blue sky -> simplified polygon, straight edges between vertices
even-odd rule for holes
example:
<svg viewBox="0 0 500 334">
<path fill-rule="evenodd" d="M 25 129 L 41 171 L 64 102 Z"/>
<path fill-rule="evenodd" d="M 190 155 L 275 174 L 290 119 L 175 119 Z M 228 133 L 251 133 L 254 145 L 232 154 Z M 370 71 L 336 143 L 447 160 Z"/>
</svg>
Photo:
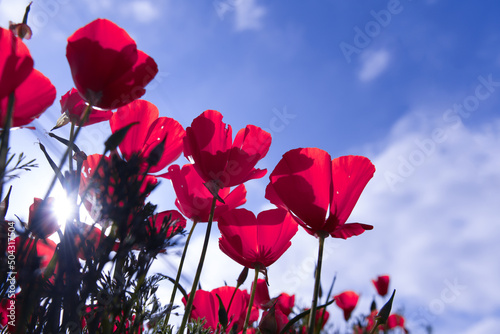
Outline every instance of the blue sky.
<svg viewBox="0 0 500 334">
<path fill-rule="evenodd" d="M 35 35 L 27 44 L 38 68 L 55 83 L 59 97 L 73 86 L 65 55 L 66 40 L 75 30 L 98 17 L 108 18 L 127 30 L 141 49 L 154 58 L 160 71 L 144 98 L 157 105 L 162 116 L 173 117 L 185 127 L 205 109 L 217 109 L 235 131 L 251 123 L 272 132 L 273 142 L 268 155 L 259 165 L 271 171 L 285 151 L 299 147 L 320 147 L 335 157 L 348 154 L 366 155 L 378 168 L 349 220 L 374 224 L 374 230 L 348 240 L 327 240 L 328 257 L 323 274 L 325 286 L 337 272 L 336 292 L 350 289 L 363 293 L 358 313 L 367 309 L 374 292 L 369 279 L 388 272 L 393 279 L 391 287 L 397 289 L 395 308 L 403 309 L 413 333 L 421 333 L 425 324 L 433 325 L 436 333 L 472 333 L 495 332 L 500 324 L 499 254 L 500 146 L 500 37 L 499 4 L 495 1 L 407 0 L 393 1 L 309 1 L 217 0 L 213 1 L 89 0 L 74 2 L 67 0 L 43 0 L 34 2 L 30 18 Z M 278 294 L 284 285 L 306 307 L 312 292 L 312 261 L 316 256 L 317 240 L 299 230 L 288 253 L 269 269 L 272 293 Z M 40 140 L 56 155 L 63 151 L 45 135 L 60 114 L 58 100 L 36 123 L 38 131 L 20 130 L 13 133 L 12 145 L 15 152 L 25 151 L 42 166 L 14 183 L 15 202 L 26 203 L 25 218 L 32 196 L 44 196 L 47 181 L 39 176 L 49 170 L 35 143 Z M 241 268 L 219 251 L 214 240 L 209 251 L 210 261 L 202 278 L 203 288 L 209 289 L 232 282 Z M 109 134 L 109 125 L 101 124 L 86 128 L 79 140 L 80 145 L 88 154 L 101 152 L 101 143 Z M 258 211 L 269 206 L 263 196 L 267 182 L 265 178 L 247 183 L 249 192 L 247 208 Z M 21 20 L 27 1 L 0 1 L 0 25 L 6 27 L 9 20 Z M 166 182 L 152 198 L 163 208 L 173 208 L 173 197 Z M 194 245 L 192 252 L 194 262 L 199 253 Z M 340 319 L 333 305 L 330 310 Z M 162 271 L 165 260 L 157 266 Z"/>
</svg>

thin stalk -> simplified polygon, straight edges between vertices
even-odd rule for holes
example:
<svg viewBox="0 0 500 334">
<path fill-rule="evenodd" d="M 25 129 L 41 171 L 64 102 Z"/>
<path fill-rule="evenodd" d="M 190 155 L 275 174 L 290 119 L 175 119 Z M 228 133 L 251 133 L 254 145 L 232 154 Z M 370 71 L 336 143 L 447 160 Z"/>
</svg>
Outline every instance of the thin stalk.
<svg viewBox="0 0 500 334">
<path fill-rule="evenodd" d="M 214 196 L 212 203 L 210 214 L 208 222 L 207 227 L 205 238 L 201 255 L 197 270 L 192 287 L 186 306 L 185 311 L 180 328 L 179 329 L 178 333 L 181 334 L 183 333 L 188 321 L 191 312 L 195 294 L 198 285 L 206 254 L 208 246 L 213 219 L 217 198 Z"/>
<path fill-rule="evenodd" d="M 172 309 L 173 305 L 175 299 L 177 287 L 179 283 L 182 270 L 186 254 L 187 254 L 187 249 L 192 235 L 197 224 L 197 223 L 196 219 L 195 221 L 194 219 L 192 228 L 191 228 L 186 240 L 184 248 L 180 261 L 175 281 L 174 285 L 169 304 Z M 168 312 L 165 318 L 164 324 L 167 325 L 170 317 L 171 312 L 172 311 Z"/>
<path fill-rule="evenodd" d="M 67 150 L 66 150 L 61 159 L 61 161 L 59 165 L 59 168 L 61 171 L 68 156 L 72 150 L 73 144 L 78 136 L 82 126 L 79 125 L 76 129 L 75 133 L 74 134 L 70 139 Z M 48 198 L 57 180 L 57 175 L 56 177 L 55 175 L 50 184 L 46 194 L 44 198 Z M 87 119 L 92 109 L 91 105 L 88 105 L 84 112 L 83 117 L 83 119 Z M 80 123 L 83 124 L 84 122 Z"/>
<path fill-rule="evenodd" d="M 246 333 L 246 330 L 248 326 L 252 308 L 256 291 L 257 284 L 259 271 L 260 268 L 259 263 L 256 263 L 255 268 L 255 272 L 254 281 L 252 287 L 248 308 L 244 324 L 242 333 Z"/>
<path fill-rule="evenodd" d="M 315 320 L 316 316 L 316 312 L 320 287 L 321 273 L 322 261 L 325 236 L 325 233 L 318 233 L 319 242 L 318 259 L 315 276 L 315 284 L 314 288 L 313 297 L 309 319 L 308 330 L 308 334 L 314 334 L 314 329 L 316 322 Z"/>
<path fill-rule="evenodd" d="M 0 200 L 3 195 L 3 187 L 5 174 L 7 166 L 7 157 L 9 141 L 10 129 L 12 127 L 12 123 L 14 108 L 14 104 L 15 96 L 13 91 L 9 96 L 8 100 L 7 111 L 5 119 L 5 124 L 0 124 L 0 126 L 3 126 L 3 131 L 1 136 L 0 153 Z"/>
<path fill-rule="evenodd" d="M 69 141 L 70 145 L 69 144 L 68 148 L 72 153 L 74 140 L 73 137 L 74 137 L 75 125 L 72 121 L 71 123 L 70 133 L 70 137 Z M 71 173 L 73 170 L 73 154 L 69 154 L 69 159 L 68 161 L 69 165 L 69 169 Z"/>
</svg>

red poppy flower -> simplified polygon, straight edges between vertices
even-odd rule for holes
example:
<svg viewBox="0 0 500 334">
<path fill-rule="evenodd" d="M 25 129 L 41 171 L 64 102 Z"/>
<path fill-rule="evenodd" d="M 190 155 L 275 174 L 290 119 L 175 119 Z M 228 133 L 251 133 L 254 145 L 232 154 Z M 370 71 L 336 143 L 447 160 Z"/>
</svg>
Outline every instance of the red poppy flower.
<svg viewBox="0 0 500 334">
<path fill-rule="evenodd" d="M 260 308 L 266 310 L 274 305 L 278 309 L 287 317 L 292 311 L 294 306 L 295 296 L 293 295 L 291 296 L 285 293 L 281 293 L 279 296 L 272 299 L 270 297 L 267 282 L 263 279 L 258 279 L 257 284 L 256 291 L 254 299 L 254 303 Z"/>
<path fill-rule="evenodd" d="M 231 187 L 245 182 L 249 180 L 263 177 L 267 171 L 254 168 L 257 162 L 267 154 L 271 141 L 271 135 L 257 126 L 248 125 L 237 133 L 234 142 L 232 142 L 232 130 L 230 125 L 226 126 L 222 121 L 223 116 L 217 111 L 209 109 L 193 120 L 191 127 L 186 128 L 186 136 L 184 140 L 184 154 L 193 164 L 203 180 L 216 182 L 218 188 Z"/>
<path fill-rule="evenodd" d="M 48 107 L 52 105 L 56 97 L 56 90 L 48 78 L 47 78 L 40 72 L 34 69 L 33 69 L 26 79 L 16 88 L 14 95 L 14 100 L 13 121 L 12 126 L 22 126 L 28 124 L 41 115 Z M 5 118 L 7 111 L 9 97 L 7 96 L 0 100 L 0 120 L 2 127 L 5 122 Z"/>
<path fill-rule="evenodd" d="M 219 240 L 219 247 L 224 253 L 243 266 L 254 269 L 257 263 L 261 268 L 266 267 L 274 263 L 291 245 L 291 239 L 297 231 L 298 227 L 291 215 L 282 209 L 274 209 L 261 212 L 257 217 L 250 211 L 243 209 L 234 209 L 223 214 L 219 219 L 218 225 L 222 236 Z"/>
<path fill-rule="evenodd" d="M 38 198 L 34 198 L 34 202 L 29 209 L 29 215 L 28 228 L 33 234 L 35 236 L 39 238 L 44 239 L 54 233 L 59 229 L 59 225 L 57 216 L 53 206 L 54 198 L 48 198 L 43 207 L 41 206 L 43 199 Z"/>
<path fill-rule="evenodd" d="M 357 201 L 362 191 L 373 175 L 375 170 L 373 165 L 367 158 L 359 156 L 344 156 L 332 160 L 328 153 L 317 148 L 298 148 L 285 153 L 270 176 L 270 182 L 266 190 L 266 196 L 273 204 L 287 208 L 293 214 L 304 229 L 314 236 L 318 232 L 326 232 L 333 237 L 346 239 L 352 236 L 361 234 L 366 230 L 373 229 L 371 225 L 355 223 L 345 224 Z"/>
<path fill-rule="evenodd" d="M 178 211 L 174 210 L 168 210 L 159 213 L 150 218 L 151 223 L 154 220 L 155 227 L 158 233 L 162 226 L 163 222 L 165 218 L 170 217 L 168 225 L 167 238 L 177 233 L 178 233 L 186 227 L 186 220 Z"/>
<path fill-rule="evenodd" d="M 109 183 L 111 185 L 109 189 L 104 189 L 102 185 L 96 184 L 92 185 L 91 182 L 92 181 L 102 155 L 98 154 L 94 154 L 87 157 L 82 166 L 80 186 L 79 187 L 79 192 L 80 196 L 84 196 L 82 202 L 92 218 L 95 220 L 99 220 L 103 201 L 109 204 L 114 203 L 118 204 L 113 196 L 115 192 L 114 185 L 118 180 L 110 180 Z M 149 194 L 145 194 L 146 190 L 152 185 L 157 184 L 157 178 L 150 175 L 146 175 L 141 185 L 140 190 L 141 196 L 145 197 Z M 111 165 L 111 158 L 104 156 L 104 165 L 108 164 L 106 168 L 114 168 Z M 104 173 L 102 167 L 100 167 L 99 174 L 95 176 L 97 180 L 104 177 Z M 126 180 L 121 180 L 122 182 L 126 182 Z M 141 180 L 140 175 L 138 180 Z"/>
<path fill-rule="evenodd" d="M 0 101 L 7 97 L 26 79 L 33 69 L 33 60 L 26 45 L 8 29 L 0 28 L 0 50 L 3 50 L 0 53 Z M 4 112 L 2 107 L 2 113 Z M 0 126 L 3 126 L 3 122 Z"/>
<path fill-rule="evenodd" d="M 286 325 L 289 319 L 286 315 L 282 313 L 280 309 L 272 306 L 269 310 L 263 312 L 261 320 L 258 327 L 262 333 L 279 334 Z"/>
<path fill-rule="evenodd" d="M 266 280 L 262 279 L 258 279 L 256 288 L 255 292 L 254 303 L 261 309 L 267 310 L 268 308 L 272 306 L 268 287 Z M 252 289 L 253 287 L 253 282 L 252 284 Z"/>
<path fill-rule="evenodd" d="M 383 297 L 388 293 L 388 290 L 390 278 L 388 275 L 384 275 L 380 276 L 377 276 L 379 277 L 375 280 L 372 280 L 373 283 L 379 295 Z"/>
<path fill-rule="evenodd" d="M 346 291 L 334 297 L 336 303 L 338 307 L 342 309 L 344 313 L 344 317 L 346 321 L 350 318 L 351 314 L 356 306 L 359 298 L 359 295 L 353 291 Z"/>
<path fill-rule="evenodd" d="M 216 330 L 221 328 L 219 324 L 219 306 L 220 304 L 217 296 L 219 296 L 226 311 L 228 316 L 227 332 L 229 333 L 234 325 L 238 323 L 238 331 L 242 330 L 244 320 L 246 315 L 249 297 L 247 292 L 234 288 L 235 287 L 224 286 L 210 291 L 198 290 L 196 291 L 193 303 L 193 308 L 189 319 L 196 320 L 204 317 L 206 321 L 204 328 L 207 329 Z M 251 313 L 250 322 L 256 321 L 258 317 L 258 309 L 253 305 Z M 230 310 L 227 309 L 232 297 L 233 297 Z M 185 305 L 186 303 L 185 297 L 182 300 Z"/>
<path fill-rule="evenodd" d="M 77 125 L 80 125 L 81 118 L 88 106 L 88 103 L 83 100 L 76 89 L 72 87 L 72 89 L 62 96 L 60 101 L 61 107 L 61 113 L 65 116 L 61 123 L 61 124 L 56 125 L 56 128 L 63 126 L 70 122 Z M 108 121 L 113 115 L 112 111 L 108 110 L 103 110 L 92 107 L 91 111 L 86 122 L 81 126 L 86 126 L 105 121 Z"/>
<path fill-rule="evenodd" d="M 121 28 L 109 20 L 103 19 L 97 19 L 76 31 L 68 40 L 66 54 L 71 70 L 75 86 L 82 97 L 93 106 L 105 109 L 113 109 L 123 106 L 144 95 L 145 91 L 144 87 L 154 78 L 158 71 L 157 65 L 153 59 L 143 52 L 138 50 L 135 41 Z"/>
<path fill-rule="evenodd" d="M 408 333 L 408 331 L 405 327 L 405 320 L 403 316 L 396 314 L 392 314 L 388 316 L 387 323 L 385 326 L 386 329 L 394 329 L 398 327 L 402 328 L 405 332 L 406 333 Z"/>
<path fill-rule="evenodd" d="M 169 172 L 158 177 L 164 177 L 171 180 L 177 197 L 175 203 L 177 207 L 185 216 L 194 221 L 201 222 L 206 222 L 208 221 L 211 208 L 211 204 L 213 196 L 203 183 L 203 179 L 199 175 L 192 164 L 187 164 L 181 168 L 177 165 L 169 166 Z M 220 215 L 239 206 L 243 205 L 246 201 L 246 187 L 242 184 L 230 191 L 230 188 L 224 188 L 219 191 L 219 195 L 224 201 L 224 203 L 217 201 L 213 219 L 213 221 L 218 221 Z"/>
<path fill-rule="evenodd" d="M 19 264 L 21 268 L 29 265 L 33 255 L 37 256 L 40 260 L 40 269 L 44 272 L 51 260 L 55 252 L 57 246 L 56 243 L 48 238 L 44 239 L 36 239 L 29 237 L 20 236 L 15 238 L 15 247 L 17 254 L 23 254 L 16 259 L 16 264 Z M 35 244 L 36 252 L 32 250 Z"/>
<path fill-rule="evenodd" d="M 329 312 L 324 309 L 321 309 L 316 312 L 316 324 L 315 328 L 323 329 L 328 320 L 330 315 Z"/>
<path fill-rule="evenodd" d="M 182 152 L 183 142 L 185 131 L 181 125 L 172 118 L 164 117 L 159 117 L 159 111 L 155 105 L 145 100 L 137 100 L 117 110 L 110 119 L 110 125 L 113 133 L 126 126 L 134 122 L 140 123 L 132 126 L 119 146 L 122 155 L 125 160 L 129 160 L 133 154 L 139 154 L 146 159 L 156 147 L 164 141 L 164 146 L 163 153 L 158 163 L 150 168 L 149 172 L 153 173 L 158 172 L 177 159 Z"/>
<path fill-rule="evenodd" d="M 281 293 L 276 299 L 276 307 L 278 308 L 287 316 L 291 313 L 295 304 L 295 295 L 291 295 L 291 296 L 286 293 Z"/>
</svg>

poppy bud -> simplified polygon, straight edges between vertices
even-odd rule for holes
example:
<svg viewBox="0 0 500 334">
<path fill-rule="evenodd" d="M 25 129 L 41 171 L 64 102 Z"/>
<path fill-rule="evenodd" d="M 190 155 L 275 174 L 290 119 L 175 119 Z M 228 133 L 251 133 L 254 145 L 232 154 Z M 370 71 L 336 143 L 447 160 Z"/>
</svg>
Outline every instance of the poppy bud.
<svg viewBox="0 0 500 334">
<path fill-rule="evenodd" d="M 115 150 L 124 139 L 127 133 L 133 125 L 139 124 L 139 122 L 133 122 L 118 130 L 111 135 L 105 142 L 105 148 L 106 152 L 110 151 Z"/>
<path fill-rule="evenodd" d="M 383 325 L 387 323 L 387 318 L 388 320 L 392 307 L 392 305 L 396 290 L 394 290 L 392 295 L 388 302 L 382 307 L 377 316 L 377 323 Z"/>
<path fill-rule="evenodd" d="M 248 275 L 249 269 L 248 267 L 244 267 L 237 280 L 237 285 L 238 287 L 242 285 L 245 281 Z"/>
</svg>

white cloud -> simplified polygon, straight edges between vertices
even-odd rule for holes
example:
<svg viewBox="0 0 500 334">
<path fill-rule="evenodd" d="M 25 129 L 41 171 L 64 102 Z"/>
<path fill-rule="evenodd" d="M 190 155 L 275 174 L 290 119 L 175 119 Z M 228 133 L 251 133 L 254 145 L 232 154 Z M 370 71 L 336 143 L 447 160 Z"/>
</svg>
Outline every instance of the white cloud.
<svg viewBox="0 0 500 334">
<path fill-rule="evenodd" d="M 366 188 L 349 220 L 372 224 L 375 228 L 349 240 L 327 239 L 322 277 L 323 289 L 327 290 L 333 278 L 337 274 L 334 294 L 350 289 L 361 293 L 362 298 L 355 314 L 365 314 L 375 292 L 370 280 L 381 274 L 389 274 L 392 278 L 391 289 L 397 289 L 395 310 L 404 308 L 412 333 L 419 333 L 421 323 L 428 323 L 447 332 L 457 332 L 463 329 L 449 328 L 460 323 L 452 320 L 459 316 L 478 324 L 469 329 L 469 333 L 486 332 L 473 329 L 493 326 L 490 322 L 478 323 L 484 318 L 498 316 L 494 312 L 500 308 L 500 291 L 494 288 L 500 278 L 500 268 L 497 264 L 500 247 L 498 240 L 500 233 L 498 202 L 500 195 L 500 119 L 474 129 L 456 124 L 449 124 L 412 112 L 395 125 L 384 146 L 378 153 L 370 155 L 377 169 L 375 175 Z M 292 246 L 269 270 L 271 296 L 284 291 L 297 295 L 297 305 L 309 306 L 318 244 L 317 240 L 300 229 L 292 241 Z M 211 289 L 221 284 L 221 278 L 226 280 L 233 285 L 240 268 L 218 250 L 216 240 L 212 240 L 203 277 L 204 288 Z M 409 171 L 395 184 L 389 184 L 386 178 L 388 173 L 399 174 L 398 168 L 408 160 Z M 194 255 L 200 252 L 195 242 L 192 249 Z M 338 317 L 337 307 L 331 306 L 334 317 Z M 217 275 L 213 278 L 209 273 L 224 272 L 223 277 Z M 442 129 L 441 137 L 433 136 L 437 129 Z"/>
<path fill-rule="evenodd" d="M 0 1 L 0 27 L 8 28 L 9 24 L 9 21 L 15 22 L 17 23 L 22 21 L 25 11 L 26 7 L 30 2 L 26 0 L 20 1 L 7 1 L 3 0 L 5 1 Z"/>
<path fill-rule="evenodd" d="M 364 52 L 361 58 L 362 64 L 361 68 L 358 74 L 359 79 L 364 82 L 367 82 L 372 80 L 379 76 L 384 70 L 386 70 L 389 63 L 390 57 L 390 53 L 386 50 L 380 50 L 376 51 L 368 51 Z"/>
<path fill-rule="evenodd" d="M 95 15 L 102 15 L 103 12 L 110 10 L 113 8 L 113 0 L 85 0 L 87 9 L 92 13 Z"/>
<path fill-rule="evenodd" d="M 355 273 L 365 279 L 366 273 L 388 272 L 394 278 L 394 288 L 398 289 L 399 299 L 416 302 L 429 320 L 439 323 L 454 314 L 465 314 L 476 319 L 489 314 L 500 307 L 500 292 L 494 288 L 500 277 L 500 268 L 495 265 L 498 261 L 500 226 L 498 222 L 498 200 L 500 196 L 500 119 L 477 129 L 469 129 L 461 125 L 452 126 L 411 114 L 397 124 L 385 149 L 373 159 L 378 170 L 360 200 L 352 217 L 352 221 L 364 221 L 376 227 L 364 237 L 364 244 L 358 249 L 354 243 L 348 242 L 341 253 L 349 255 L 349 259 L 363 259 L 362 270 Z M 387 175 L 396 175 L 397 182 L 391 182 Z M 437 130 L 441 131 L 442 137 L 432 137 Z"/>
<path fill-rule="evenodd" d="M 464 333 L 467 334 L 488 333 L 493 333 L 497 331 L 500 326 L 500 319 L 498 318 L 488 318 L 479 322 L 468 328 L 468 330 Z"/>
<path fill-rule="evenodd" d="M 266 9 L 262 6 L 258 5 L 255 0 L 234 0 L 235 20 L 236 30 L 240 31 L 247 30 L 259 30 L 262 26 L 262 20 L 266 13 Z"/>
<path fill-rule="evenodd" d="M 140 23 L 147 23 L 151 22 L 160 17 L 160 12 L 151 1 L 137 0 L 138 1 L 133 1 L 125 3 L 121 6 L 121 13 L 127 16 L 131 16 L 135 20 Z"/>
</svg>

